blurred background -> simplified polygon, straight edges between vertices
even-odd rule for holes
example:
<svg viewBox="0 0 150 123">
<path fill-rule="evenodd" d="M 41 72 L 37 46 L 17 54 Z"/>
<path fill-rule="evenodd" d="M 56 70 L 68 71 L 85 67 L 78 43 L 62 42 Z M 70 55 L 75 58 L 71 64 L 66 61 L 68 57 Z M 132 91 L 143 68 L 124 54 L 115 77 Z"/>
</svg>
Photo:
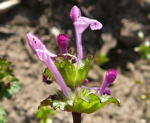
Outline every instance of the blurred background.
<svg viewBox="0 0 150 123">
<path fill-rule="evenodd" d="M 39 104 L 44 99 L 56 91 L 57 87 L 56 83 L 48 85 L 42 82 L 42 73 L 45 66 L 37 58 L 28 45 L 26 37 L 27 32 L 32 32 L 41 38 L 51 52 L 58 53 L 58 47 L 55 39 L 58 34 L 63 33 L 70 35 L 70 46 L 75 52 L 75 42 L 73 26 L 69 16 L 69 11 L 73 5 L 77 5 L 81 10 L 83 16 L 96 19 L 103 24 L 103 28 L 99 31 L 95 31 L 87 30 L 83 36 L 84 55 L 92 54 L 94 57 L 94 61 L 88 76 L 88 78 L 91 82 L 87 86 L 99 86 L 101 81 L 103 80 L 103 76 L 105 71 L 111 68 L 115 68 L 119 72 L 117 80 L 111 88 L 113 96 L 120 98 L 121 104 L 120 108 L 113 104 L 111 104 L 92 114 L 83 114 L 83 123 L 150 123 L 150 0 L 0 0 L 0 56 L 3 56 L 13 64 L 14 74 L 19 80 L 21 88 L 19 92 L 15 94 L 11 100 L 4 98 L 0 103 L 0 104 L 7 112 L 7 119 L 8 123 L 39 123 L 38 119 L 35 115 Z M 53 123 L 72 123 L 71 113 L 58 111 L 54 116 L 49 116 L 53 119 Z"/>
</svg>

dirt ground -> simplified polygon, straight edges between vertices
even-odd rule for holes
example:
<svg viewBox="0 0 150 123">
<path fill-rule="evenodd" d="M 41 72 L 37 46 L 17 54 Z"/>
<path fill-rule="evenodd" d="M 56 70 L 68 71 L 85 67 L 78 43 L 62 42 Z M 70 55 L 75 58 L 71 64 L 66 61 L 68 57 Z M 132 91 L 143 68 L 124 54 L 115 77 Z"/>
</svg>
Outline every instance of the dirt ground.
<svg viewBox="0 0 150 123">
<path fill-rule="evenodd" d="M 37 123 L 37 119 L 35 117 L 35 113 L 40 102 L 54 92 L 58 87 L 55 83 L 51 85 L 47 85 L 42 82 L 42 76 L 41 74 L 45 67 L 43 63 L 39 61 L 30 48 L 27 43 L 26 36 L 26 32 L 32 32 L 38 35 L 44 42 L 49 50 L 55 53 L 58 53 L 58 48 L 55 41 L 55 37 L 60 33 L 66 33 L 70 35 L 71 43 L 71 47 L 74 47 L 73 27 L 69 18 L 69 10 L 73 5 L 77 5 L 81 8 L 83 15 L 93 18 L 95 18 L 102 22 L 104 28 L 100 31 L 86 31 L 84 35 L 84 42 L 83 40 L 85 54 L 96 54 L 97 52 L 101 52 L 107 55 L 110 59 L 109 63 L 102 66 L 103 69 L 97 69 L 97 66 L 93 64 L 94 67 L 92 67 L 89 73 L 89 78 L 92 82 L 88 86 L 99 86 L 99 80 L 101 80 L 105 70 L 109 68 L 115 68 L 119 71 L 118 77 L 115 83 L 111 88 L 113 96 L 120 98 L 121 104 L 120 108 L 113 104 L 111 104 L 92 114 L 83 114 L 83 123 L 150 123 L 150 98 L 143 100 L 140 98 L 144 95 L 150 95 L 150 61 L 142 59 L 134 50 L 134 47 L 138 46 L 142 42 L 138 39 L 137 34 L 138 31 L 143 31 L 145 35 L 145 40 L 150 40 L 150 0 L 124 0 L 120 1 L 116 0 L 111 1 L 109 0 L 65 0 L 47 0 L 43 1 L 39 0 L 28 0 L 24 1 L 23 0 L 18 5 L 6 12 L 0 15 L 0 55 L 5 57 L 14 64 L 14 73 L 20 82 L 21 88 L 19 92 L 15 94 L 11 100 L 5 99 L 0 103 L 8 112 L 8 123 Z M 54 123 L 72 123 L 71 113 L 58 111 L 58 113 L 53 117 Z M 137 84 L 135 80 L 140 80 L 143 84 Z"/>
</svg>

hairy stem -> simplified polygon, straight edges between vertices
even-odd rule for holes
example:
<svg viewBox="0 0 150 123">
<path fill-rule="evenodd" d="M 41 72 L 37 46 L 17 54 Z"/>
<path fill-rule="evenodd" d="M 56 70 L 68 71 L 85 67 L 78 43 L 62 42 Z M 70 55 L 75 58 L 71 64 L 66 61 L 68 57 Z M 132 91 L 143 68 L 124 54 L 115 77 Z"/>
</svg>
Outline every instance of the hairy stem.
<svg viewBox="0 0 150 123">
<path fill-rule="evenodd" d="M 81 123 L 81 113 L 72 112 L 73 122 L 74 123 Z"/>
</svg>

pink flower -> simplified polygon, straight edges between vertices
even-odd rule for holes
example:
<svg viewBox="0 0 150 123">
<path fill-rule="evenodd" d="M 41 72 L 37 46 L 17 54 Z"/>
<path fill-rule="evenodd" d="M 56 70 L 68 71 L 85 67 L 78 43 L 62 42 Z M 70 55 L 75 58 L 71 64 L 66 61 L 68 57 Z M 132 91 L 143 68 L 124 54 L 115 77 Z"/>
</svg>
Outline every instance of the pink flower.
<svg viewBox="0 0 150 123">
<path fill-rule="evenodd" d="M 73 22 L 73 23 L 75 29 L 76 37 L 77 53 L 78 60 L 81 60 L 83 57 L 83 53 L 82 42 L 82 38 L 81 40 L 82 36 L 82 34 L 89 26 L 91 29 L 92 30 L 100 30 L 102 28 L 102 24 L 98 21 L 94 19 L 90 19 L 86 17 L 81 16 L 81 12 L 79 8 L 77 6 L 73 6 L 70 12 L 70 17 Z"/>
<path fill-rule="evenodd" d="M 62 77 L 54 63 L 52 59 L 52 57 L 55 57 L 56 55 L 48 51 L 44 44 L 43 45 L 42 41 L 32 34 L 30 33 L 28 33 L 27 36 L 30 47 L 34 50 L 40 60 L 43 61 L 48 68 L 51 72 L 55 78 L 56 81 L 60 87 L 65 96 L 67 97 L 69 96 L 69 92 L 68 88 L 65 83 Z"/>
<path fill-rule="evenodd" d="M 117 74 L 116 70 L 112 69 L 111 69 L 107 71 L 104 79 L 101 86 L 99 88 L 97 87 L 88 88 L 91 90 L 95 90 L 99 92 L 101 94 L 99 95 L 104 95 L 105 94 L 110 95 L 111 94 L 111 90 L 108 88 L 108 84 L 109 85 L 114 82 L 117 76 Z"/>
<path fill-rule="evenodd" d="M 109 85 L 114 82 L 117 76 L 117 74 L 116 70 L 112 69 L 111 69 L 107 71 L 104 79 L 100 88 L 100 93 L 101 95 L 105 93 L 105 91 L 108 86 Z"/>
</svg>

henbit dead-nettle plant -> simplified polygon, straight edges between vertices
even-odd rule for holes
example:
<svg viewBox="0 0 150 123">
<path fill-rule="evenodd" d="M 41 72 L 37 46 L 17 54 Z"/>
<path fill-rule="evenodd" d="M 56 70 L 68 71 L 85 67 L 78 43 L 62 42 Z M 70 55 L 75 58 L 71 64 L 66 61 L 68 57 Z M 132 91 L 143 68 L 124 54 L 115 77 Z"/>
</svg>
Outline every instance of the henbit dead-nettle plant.
<svg viewBox="0 0 150 123">
<path fill-rule="evenodd" d="M 94 19 L 90 19 L 81 15 L 81 11 L 80 10 L 77 6 L 73 6 L 70 12 L 70 17 L 73 23 L 75 31 L 76 43 L 77 49 L 77 53 L 76 51 L 77 56 L 68 52 L 69 40 L 68 36 L 64 34 L 62 34 L 58 35 L 56 40 L 60 50 L 60 54 L 58 55 L 52 53 L 47 50 L 47 49 L 40 39 L 35 36 L 31 33 L 28 33 L 27 36 L 30 47 L 31 47 L 38 57 L 47 67 L 44 72 L 43 75 L 43 80 L 50 85 L 51 81 L 56 81 L 58 85 L 59 85 L 61 90 L 58 90 L 55 94 L 51 95 L 43 101 L 41 103 L 39 107 L 48 106 L 55 110 L 58 109 L 65 111 L 72 112 L 73 120 L 74 123 L 81 123 L 81 114 L 84 113 L 91 113 L 101 108 L 107 104 L 111 103 L 120 104 L 118 99 L 115 98 L 111 96 L 111 92 L 109 88 L 107 87 L 112 83 L 113 83 L 117 76 L 117 74 L 116 70 L 112 69 L 108 70 L 105 75 L 105 77 L 100 87 L 95 87 L 89 88 L 85 86 L 85 82 L 86 84 L 88 82 L 87 77 L 89 69 L 93 59 L 92 56 L 86 56 L 83 54 L 82 39 L 82 35 L 85 30 L 86 30 L 89 26 L 91 30 L 99 30 L 102 28 L 102 24 L 98 21 Z"/>
</svg>

